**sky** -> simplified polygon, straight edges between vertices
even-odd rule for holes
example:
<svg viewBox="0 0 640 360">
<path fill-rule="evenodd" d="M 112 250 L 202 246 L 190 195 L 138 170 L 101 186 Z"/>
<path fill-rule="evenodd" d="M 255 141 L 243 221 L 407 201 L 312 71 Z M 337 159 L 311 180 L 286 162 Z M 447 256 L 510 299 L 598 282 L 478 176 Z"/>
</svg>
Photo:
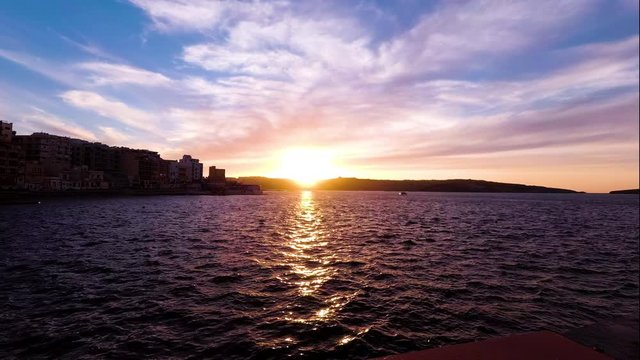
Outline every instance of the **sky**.
<svg viewBox="0 0 640 360">
<path fill-rule="evenodd" d="M 226 168 L 228 176 L 285 176 L 315 169 L 316 176 L 397 179 L 432 179 L 467 178 L 561 187 L 596 193 L 639 186 L 639 41 L 637 0 L 441 1 L 411 0 L 363 1 L 55 0 L 6 0 L 0 2 L 0 119 L 11 122 L 19 135 L 40 131 L 121 146 L 151 149 L 172 160 L 189 153 L 206 164 Z"/>
</svg>

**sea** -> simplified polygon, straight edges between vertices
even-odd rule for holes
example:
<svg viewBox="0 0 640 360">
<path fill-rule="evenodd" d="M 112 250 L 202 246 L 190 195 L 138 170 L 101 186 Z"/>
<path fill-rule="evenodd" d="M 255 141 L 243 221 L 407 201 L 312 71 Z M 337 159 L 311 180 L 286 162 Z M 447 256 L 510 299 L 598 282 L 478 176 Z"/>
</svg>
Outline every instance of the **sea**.
<svg viewBox="0 0 640 360">
<path fill-rule="evenodd" d="M 260 196 L 175 196 L 45 199 L 39 204 L 0 206 L 0 358 L 67 358 L 362 359 L 484 339 L 519 332 L 550 330 L 560 333 L 606 319 L 637 316 L 639 284 L 639 199 L 638 195 L 426 193 L 366 192 L 299 191 L 295 192 L 268 192 Z"/>
</svg>

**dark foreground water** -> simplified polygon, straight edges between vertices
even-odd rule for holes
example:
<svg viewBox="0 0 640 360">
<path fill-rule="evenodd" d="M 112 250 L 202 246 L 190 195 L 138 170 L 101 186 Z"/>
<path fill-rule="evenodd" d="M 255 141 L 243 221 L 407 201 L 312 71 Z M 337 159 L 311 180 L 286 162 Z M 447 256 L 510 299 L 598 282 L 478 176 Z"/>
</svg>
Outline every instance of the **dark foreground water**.
<svg viewBox="0 0 640 360">
<path fill-rule="evenodd" d="M 474 340 L 508 333 L 544 329 L 562 331 L 596 321 L 638 313 L 639 219 L 638 195 L 466 194 L 411 193 L 407 196 L 381 192 L 284 192 L 252 197 L 169 197 L 50 200 L 40 205 L 0 206 L 0 357 L 215 358 L 364 358 Z"/>
</svg>

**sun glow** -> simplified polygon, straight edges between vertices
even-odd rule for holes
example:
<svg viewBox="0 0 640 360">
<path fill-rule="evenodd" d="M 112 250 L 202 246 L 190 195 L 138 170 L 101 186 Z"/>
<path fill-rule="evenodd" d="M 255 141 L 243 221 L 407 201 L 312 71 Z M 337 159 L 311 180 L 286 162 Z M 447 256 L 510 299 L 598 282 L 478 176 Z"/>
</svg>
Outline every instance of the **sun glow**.
<svg viewBox="0 0 640 360">
<path fill-rule="evenodd" d="M 286 150 L 280 157 L 280 163 L 278 168 L 274 173 L 275 176 L 290 179 L 305 187 L 311 187 L 321 180 L 339 176 L 339 169 L 333 164 L 333 155 L 329 151 L 318 149 L 304 148 Z"/>
</svg>

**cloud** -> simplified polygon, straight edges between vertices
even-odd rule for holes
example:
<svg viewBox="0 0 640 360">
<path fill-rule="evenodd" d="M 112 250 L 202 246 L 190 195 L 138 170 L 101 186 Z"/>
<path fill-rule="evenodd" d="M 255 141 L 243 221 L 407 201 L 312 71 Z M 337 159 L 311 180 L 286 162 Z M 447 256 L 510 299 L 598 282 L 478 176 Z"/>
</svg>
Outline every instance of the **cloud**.
<svg viewBox="0 0 640 360">
<path fill-rule="evenodd" d="M 292 147 L 307 144 L 341 150 L 342 157 L 355 168 L 365 169 L 371 165 L 400 169 L 424 162 L 446 169 L 447 160 L 459 168 L 476 168 L 474 163 L 499 155 L 517 162 L 512 154 L 520 153 L 523 159 L 534 159 L 552 151 L 576 163 L 587 164 L 589 157 L 602 161 L 608 157 L 627 160 L 629 151 L 637 151 L 637 95 L 631 97 L 638 85 L 637 36 L 615 42 L 601 43 L 559 51 L 554 55 L 565 59 L 563 66 L 541 76 L 494 81 L 431 80 L 396 86 L 391 93 L 383 87 L 369 86 L 357 82 L 325 83 L 325 87 L 310 88 L 299 82 L 270 80 L 256 76 L 224 78 L 213 82 L 200 78 L 191 78 L 190 86 L 195 93 L 226 99 L 232 110 L 221 117 L 238 124 L 248 121 L 256 121 L 230 142 L 214 141 L 196 150 L 233 159 L 245 156 L 259 156 L 282 146 Z M 201 137 L 194 129 L 190 140 L 200 144 L 211 133 Z M 203 115 L 198 126 L 205 127 L 209 118 Z"/>
<path fill-rule="evenodd" d="M 187 62 L 197 64 L 207 70 L 216 71 L 222 71 L 237 74 L 266 75 L 285 75 L 291 70 L 305 64 L 304 59 L 297 55 L 285 50 L 247 51 L 235 50 L 213 44 L 206 45 L 198 45 L 187 47 L 184 52 L 183 59 Z"/>
<path fill-rule="evenodd" d="M 172 108 L 167 112 L 166 116 L 175 125 L 168 137 L 168 141 L 176 143 L 185 143 L 189 142 L 200 143 L 209 148 L 222 148 L 226 146 L 234 146 L 239 140 L 243 143 L 251 134 L 260 133 L 260 129 L 266 130 L 264 121 L 250 113 L 234 112 L 219 110 L 197 110 L 178 108 Z"/>
<path fill-rule="evenodd" d="M 42 75 L 48 78 L 63 84 L 70 85 L 77 84 L 80 80 L 74 73 L 63 67 L 59 66 L 41 58 L 20 52 L 13 51 L 2 49 L 0 49 L 0 57 L 20 65 L 29 70 Z"/>
<path fill-rule="evenodd" d="M 67 103 L 76 107 L 94 112 L 100 115 L 117 121 L 133 128 L 144 130 L 151 130 L 156 128 L 157 122 L 151 114 L 139 109 L 133 108 L 122 102 L 115 100 L 108 99 L 96 93 L 86 91 L 72 90 L 60 94 L 60 98 Z"/>
<path fill-rule="evenodd" d="M 98 126 L 98 127 L 102 133 L 101 140 L 111 145 L 119 145 L 121 146 L 130 143 L 132 139 L 131 136 L 124 133 L 112 127 L 102 126 Z"/>
<path fill-rule="evenodd" d="M 60 118 L 36 107 L 32 107 L 33 112 L 22 116 L 23 122 L 35 132 L 49 132 L 58 135 L 66 136 L 93 141 L 97 141 L 97 138 L 94 133 L 87 129 Z"/>
<path fill-rule="evenodd" d="M 74 40 L 68 37 L 61 34 L 57 34 L 61 39 L 79 49 L 86 53 L 101 59 L 106 59 L 117 62 L 121 62 L 121 59 L 109 53 L 99 46 L 86 40 L 82 42 Z"/>
<path fill-rule="evenodd" d="M 416 25 L 404 33 L 381 45 L 380 50 L 380 61 L 383 78 L 397 77 L 410 75 L 415 77 L 422 74 L 437 73 L 441 76 L 450 71 L 468 71 L 489 65 L 493 59 L 529 48 L 538 43 L 558 41 L 558 30 L 575 22 L 586 12 L 594 7 L 595 1 L 545 1 L 532 2 L 524 1 L 488 1 L 444 2 L 434 11 L 422 17 Z"/>
<path fill-rule="evenodd" d="M 268 17 L 274 13 L 277 8 L 281 8 L 287 3 L 283 1 L 238 1 L 216 0 L 129 0 L 132 4 L 144 10 L 152 20 L 156 28 L 162 31 L 198 31 L 211 30 L 215 27 L 242 19 L 252 18 L 259 19 Z"/>
<path fill-rule="evenodd" d="M 330 107 L 342 107 L 350 115 L 366 112 L 393 113 L 395 108 L 405 108 L 398 112 L 433 113 L 433 101 L 429 112 L 425 107 L 426 100 L 437 100 L 438 106 L 461 105 L 474 107 L 487 99 L 474 99 L 473 88 L 485 91 L 488 86 L 457 80 L 440 80 L 424 83 L 423 74 L 432 73 L 446 79 L 448 72 L 460 67 L 471 68 L 482 65 L 481 58 L 502 57 L 530 47 L 554 35 L 560 27 L 569 25 L 592 7 L 594 2 L 586 1 L 579 4 L 546 1 L 541 3 L 517 2 L 505 4 L 491 1 L 478 2 L 444 2 L 435 11 L 422 17 L 415 26 L 380 43 L 375 43 L 360 22 L 316 11 L 313 16 L 299 16 L 292 10 L 258 20 L 250 18 L 225 26 L 226 37 L 209 42 L 185 46 L 182 57 L 185 62 L 216 73 L 217 80 L 212 82 L 201 78 L 193 77 L 184 82 L 189 90 L 215 96 L 217 105 L 241 104 L 245 107 L 267 104 L 271 108 L 291 108 L 290 103 L 335 112 Z M 447 83 L 456 85 L 445 90 L 446 94 L 438 94 L 441 85 Z M 254 86 L 252 91 L 235 81 L 239 78 L 245 83 L 252 82 Z M 513 100 L 521 95 L 505 93 L 501 96 Z M 460 84 L 466 88 L 461 94 L 453 93 Z M 524 96 L 527 91 L 515 89 Z M 392 106 L 392 111 L 386 111 L 385 106 Z M 593 89 L 599 84 L 587 84 Z M 590 92 L 589 88 L 580 91 Z"/>
<path fill-rule="evenodd" d="M 181 129 L 171 136 L 173 142 L 201 142 L 207 137 L 212 151 L 234 151 L 246 147 L 256 148 L 311 141 L 336 146 L 363 144 L 378 153 L 399 151 L 409 142 L 423 144 L 421 140 L 439 134 L 444 138 L 460 129 L 493 119 L 500 119 L 495 126 L 506 128 L 523 120 L 520 114 L 552 114 L 568 104 L 596 100 L 613 92 L 638 85 L 637 36 L 619 42 L 598 44 L 559 51 L 550 55 L 562 59 L 556 69 L 536 76 L 494 81 L 463 80 L 461 74 L 493 66 L 495 61 L 558 42 L 563 38 L 562 32 L 595 8 L 596 1 L 493 2 L 442 2 L 432 11 L 419 18 L 415 25 L 383 39 L 373 40 L 369 25 L 353 18 L 337 15 L 325 6 L 301 15 L 299 7 L 287 6 L 285 11 L 272 11 L 285 3 L 265 5 L 259 2 L 156 1 L 132 1 L 147 12 L 160 31 L 186 31 L 209 32 L 208 41 L 184 46 L 182 61 L 211 73 L 211 77 L 187 76 L 178 82 L 191 102 L 198 98 L 199 110 L 175 107 L 167 111 Z M 598 140 L 599 134 L 587 134 L 570 141 L 588 143 Z M 524 142 L 521 148 L 541 148 L 545 142 Z M 258 17 L 246 9 L 264 5 Z M 503 151 L 510 151 L 512 145 L 506 144 Z"/>
<path fill-rule="evenodd" d="M 432 107 L 452 109 L 457 108 L 462 112 L 481 113 L 500 113 L 529 110 L 538 107 L 551 107 L 561 104 L 589 99 L 593 100 L 608 92 L 619 90 L 633 91 L 639 85 L 638 56 L 638 36 L 634 36 L 615 42 L 592 44 L 586 47 L 571 48 L 557 53 L 555 57 L 570 58 L 571 62 L 540 77 L 497 81 L 439 80 L 432 80 L 419 83 L 416 88 L 423 98 L 428 98 Z"/>
<path fill-rule="evenodd" d="M 367 30 L 360 22 L 335 16 L 330 12 L 315 12 L 311 17 L 293 13 L 296 7 L 264 17 L 247 16 L 242 6 L 256 6 L 256 3 L 245 3 L 241 6 L 237 3 L 219 2 L 212 9 L 223 8 L 231 14 L 230 18 L 243 20 L 221 24 L 214 21 L 206 22 L 212 30 L 222 27 L 227 35 L 214 42 L 186 46 L 183 55 L 183 60 L 209 70 L 258 75 L 286 75 L 299 81 L 307 74 L 316 79 L 319 71 L 324 78 L 337 75 L 369 82 L 389 81 L 443 72 L 462 68 L 467 72 L 490 64 L 490 60 L 533 47 L 540 42 L 559 41 L 558 29 L 569 26 L 594 7 L 595 1 L 565 1 L 517 2 L 476 1 L 472 2 L 444 2 L 434 11 L 422 17 L 416 25 L 380 43 L 374 43 Z M 153 19 L 153 7 L 171 6 L 176 9 L 185 6 L 194 11 L 207 2 L 185 3 L 181 1 L 165 2 L 160 5 L 148 5 L 144 7 Z M 189 28 L 191 23 L 183 17 L 183 12 L 171 11 L 171 23 Z"/>
<path fill-rule="evenodd" d="M 303 96 L 307 90 L 304 86 L 295 83 L 268 79 L 261 79 L 245 76 L 237 76 L 212 81 L 199 77 L 187 77 L 181 81 L 181 85 L 185 92 L 191 96 L 204 98 L 208 100 L 208 105 L 220 109 L 245 109 L 242 111 L 259 111 L 266 108 L 279 107 L 285 103 L 292 107 Z"/>
<path fill-rule="evenodd" d="M 102 62 L 84 62 L 71 65 L 63 64 L 45 60 L 28 54 L 8 50 L 0 49 L 0 57 L 15 63 L 57 82 L 69 86 L 76 86 L 83 85 L 94 86 L 117 85 L 125 84 L 132 85 L 152 87 L 169 86 L 173 81 L 165 75 L 128 65 Z"/>
<path fill-rule="evenodd" d="M 397 148 L 385 155 L 361 160 L 379 163 L 417 161 L 447 157 L 464 157 L 473 158 L 489 156 L 491 154 L 527 151 L 531 154 L 551 152 L 550 156 L 558 156 L 562 157 L 563 153 L 570 153 L 586 145 L 592 152 L 598 148 L 606 154 L 613 143 L 623 153 L 637 150 L 639 125 L 637 121 L 639 101 L 637 96 L 629 98 L 594 104 L 579 104 L 575 106 L 566 105 L 561 107 L 540 111 L 530 111 L 516 115 L 504 115 L 469 119 L 466 123 L 440 131 L 436 131 L 425 137 L 403 138 L 411 145 Z"/>
<path fill-rule="evenodd" d="M 129 84 L 152 87 L 157 86 L 167 86 L 171 84 L 171 79 L 161 74 L 134 67 L 128 65 L 99 62 L 88 62 L 77 64 L 76 67 L 81 70 L 89 73 L 88 78 L 93 85 L 99 86 L 108 85 Z"/>
<path fill-rule="evenodd" d="M 226 75 L 243 75 L 286 82 L 293 82 L 310 88 L 333 77 L 339 79 L 365 78 L 373 68 L 374 54 L 367 47 L 369 39 L 365 37 L 358 37 L 359 31 L 355 22 L 331 19 L 320 20 L 283 17 L 273 23 L 265 24 L 256 22 L 244 21 L 229 29 L 228 42 L 204 43 L 186 46 L 181 59 L 190 64 Z"/>
</svg>

